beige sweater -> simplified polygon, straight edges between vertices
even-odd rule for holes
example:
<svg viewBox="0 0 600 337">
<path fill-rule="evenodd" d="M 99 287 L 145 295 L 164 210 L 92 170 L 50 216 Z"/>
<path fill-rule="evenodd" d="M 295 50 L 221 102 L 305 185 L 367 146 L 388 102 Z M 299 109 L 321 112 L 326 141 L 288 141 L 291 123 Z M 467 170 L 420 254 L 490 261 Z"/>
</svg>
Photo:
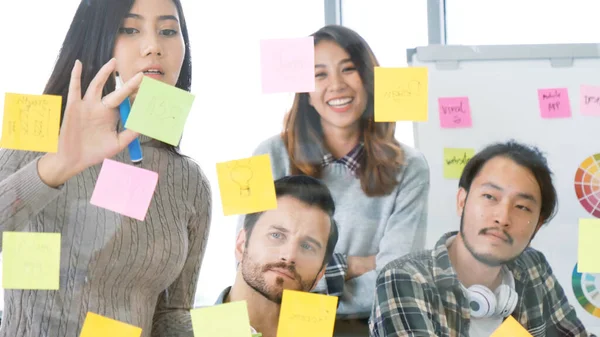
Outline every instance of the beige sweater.
<svg viewBox="0 0 600 337">
<path fill-rule="evenodd" d="M 42 153 L 7 150 L 0 150 L 0 227 L 1 231 L 58 232 L 62 233 L 60 282 L 60 290 L 53 291 L 6 290 L 0 337 L 78 337 L 88 311 L 143 328 L 142 336 L 192 336 L 189 312 L 193 304 L 200 267 L 208 238 L 211 216 L 211 190 L 207 179 L 197 164 L 190 159 L 171 153 L 158 142 L 142 135 L 141 140 L 144 155 L 143 168 L 158 172 L 159 180 L 145 221 L 143 222 L 91 205 L 90 199 L 102 164 L 96 165 L 75 176 L 58 189 L 49 188 L 41 181 L 37 172 L 37 162 Z M 126 150 L 112 159 L 128 163 L 128 154 Z"/>
</svg>

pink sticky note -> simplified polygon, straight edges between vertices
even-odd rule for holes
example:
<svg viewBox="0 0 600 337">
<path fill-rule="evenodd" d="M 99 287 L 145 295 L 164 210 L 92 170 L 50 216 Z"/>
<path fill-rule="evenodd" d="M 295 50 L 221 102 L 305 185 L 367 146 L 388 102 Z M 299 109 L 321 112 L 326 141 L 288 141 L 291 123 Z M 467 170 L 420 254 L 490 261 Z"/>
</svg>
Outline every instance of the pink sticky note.
<svg viewBox="0 0 600 337">
<path fill-rule="evenodd" d="M 553 89 L 539 89 L 538 92 L 539 104 L 542 118 L 566 118 L 571 117 L 571 109 L 568 94 L 568 90 L 565 88 L 555 88 Z"/>
<path fill-rule="evenodd" d="M 580 92 L 580 112 L 584 115 L 600 116 L 600 86 L 581 85 Z"/>
<path fill-rule="evenodd" d="M 90 203 L 96 206 L 104 208 L 139 220 L 144 221 L 148 209 L 158 181 L 158 174 L 155 172 L 125 164 L 109 159 L 105 159 L 93 192 Z"/>
<path fill-rule="evenodd" d="M 468 97 L 448 97 L 446 98 L 439 98 L 438 101 L 440 121 L 442 128 L 464 128 L 472 126 L 471 113 Z"/>
<path fill-rule="evenodd" d="M 261 61 L 262 93 L 268 93 L 295 92 L 312 92 L 315 90 L 314 47 L 314 37 L 302 37 L 304 38 L 262 40 L 260 44 L 261 52 Z"/>
</svg>

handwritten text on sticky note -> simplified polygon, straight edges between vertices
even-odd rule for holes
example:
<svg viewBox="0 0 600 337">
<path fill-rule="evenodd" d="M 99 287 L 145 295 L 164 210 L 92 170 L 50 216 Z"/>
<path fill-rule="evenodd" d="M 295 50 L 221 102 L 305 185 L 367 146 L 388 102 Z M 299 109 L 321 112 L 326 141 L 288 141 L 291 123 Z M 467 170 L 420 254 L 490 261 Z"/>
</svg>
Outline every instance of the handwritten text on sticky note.
<svg viewBox="0 0 600 337">
<path fill-rule="evenodd" d="M 494 331 L 490 337 L 532 337 L 532 335 L 517 321 L 512 316 L 508 316 L 500 326 Z"/>
<path fill-rule="evenodd" d="M 600 252 L 598 246 L 598 238 L 600 238 L 600 219 L 579 219 L 578 244 L 578 272 L 583 273 L 600 273 L 600 259 L 597 258 Z"/>
<path fill-rule="evenodd" d="M 191 93 L 148 77 L 144 77 L 126 123 L 125 127 L 132 130 L 161 141 L 175 146 L 179 144 L 184 128 L 185 124 L 195 98 Z"/>
<path fill-rule="evenodd" d="M 138 327 L 112 319 L 90 312 L 88 312 L 85 319 L 80 336 L 81 337 L 104 337 L 108 336 L 115 337 L 140 337 L 142 333 L 142 329 Z"/>
<path fill-rule="evenodd" d="M 143 221 L 145 217 L 153 196 L 158 180 L 158 173 L 122 163 L 109 159 L 105 159 L 93 192 L 90 203 L 96 206 L 100 207 Z"/>
<path fill-rule="evenodd" d="M 583 115 L 596 116 L 600 116 L 600 86 L 581 85 L 580 90 L 580 110 Z"/>
<path fill-rule="evenodd" d="M 472 126 L 471 113 L 468 97 L 447 97 L 438 99 L 440 122 L 442 128 L 463 128 Z"/>
<path fill-rule="evenodd" d="M 571 117 L 571 109 L 568 94 L 568 90 L 565 88 L 558 88 L 554 89 L 539 89 L 538 92 L 539 105 L 542 118 L 564 118 Z"/>
<path fill-rule="evenodd" d="M 210 336 L 233 337 L 251 337 L 251 331 L 246 301 L 237 301 L 209 307 L 205 307 L 191 310 L 191 315 L 192 325 L 194 332 L 194 336 Z"/>
<path fill-rule="evenodd" d="M 428 121 L 428 69 L 423 67 L 393 68 L 375 67 L 375 84 L 374 117 L 376 122 L 413 121 Z"/>
<path fill-rule="evenodd" d="M 456 179 L 460 178 L 463 170 L 467 163 L 475 154 L 475 150 L 470 148 L 444 148 L 444 156 L 443 160 L 444 170 L 444 178 L 449 179 Z"/>
<path fill-rule="evenodd" d="M 314 37 L 308 37 L 285 39 L 272 39 L 260 41 L 260 46 L 262 89 L 262 93 L 301 92 L 314 92 L 315 85 Z"/>
<path fill-rule="evenodd" d="M 60 117 L 62 97 L 51 95 L 31 95 L 6 93 L 5 97 L 2 136 L 0 142 L 0 147 L 19 150 L 46 152 L 57 152 L 60 123 Z"/>
<path fill-rule="evenodd" d="M 2 268 L 2 283 L 4 289 L 24 289 L 55 290 L 59 289 L 61 234 L 57 233 L 4 232 L 2 240 L 3 255 Z"/>
<path fill-rule="evenodd" d="M 284 290 L 277 333 L 277 337 L 316 336 L 332 336 L 336 314 L 338 297 L 312 293 L 288 290 Z"/>
<path fill-rule="evenodd" d="M 217 163 L 217 172 L 220 192 L 224 215 L 245 214 L 263 211 L 277 208 L 277 203 L 273 178 L 270 158 L 268 154 L 264 154 L 248 158 L 221 163 Z"/>
</svg>

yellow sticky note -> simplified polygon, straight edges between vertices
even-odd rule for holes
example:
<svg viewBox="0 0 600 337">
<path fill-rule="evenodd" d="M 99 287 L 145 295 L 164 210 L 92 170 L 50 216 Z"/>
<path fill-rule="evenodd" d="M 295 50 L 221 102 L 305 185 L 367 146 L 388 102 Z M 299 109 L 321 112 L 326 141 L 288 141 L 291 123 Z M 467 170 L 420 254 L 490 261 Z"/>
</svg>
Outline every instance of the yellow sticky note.
<svg viewBox="0 0 600 337">
<path fill-rule="evenodd" d="M 10 149 L 43 152 L 57 152 L 58 148 L 58 142 L 62 97 L 51 95 L 33 95 L 6 93 L 5 97 L 2 135 L 0 141 L 0 147 Z"/>
<path fill-rule="evenodd" d="M 532 335 L 518 322 L 511 316 L 508 316 L 498 329 L 494 331 L 490 337 L 532 337 Z"/>
<path fill-rule="evenodd" d="M 57 233 L 4 232 L 2 239 L 3 252 L 2 271 L 2 285 L 4 289 L 22 289 L 55 290 L 59 290 L 61 234 Z"/>
<path fill-rule="evenodd" d="M 337 307 L 338 297 L 306 292 L 288 290 L 284 290 L 277 333 L 277 337 L 293 337 L 302 336 L 325 337 L 331 337 L 333 333 Z"/>
<path fill-rule="evenodd" d="M 600 273 L 600 259 L 598 259 L 598 254 L 600 251 L 598 248 L 598 238 L 600 238 L 600 219 L 579 219 L 578 259 L 577 269 L 579 273 Z"/>
<path fill-rule="evenodd" d="M 194 336 L 208 336 L 231 337 L 252 337 L 246 301 L 237 301 L 209 307 L 194 309 L 190 311 Z"/>
<path fill-rule="evenodd" d="M 428 121 L 428 69 L 424 67 L 390 68 L 376 67 L 374 74 L 374 115 L 375 122 L 416 121 Z"/>
<path fill-rule="evenodd" d="M 444 156 L 443 160 L 444 170 L 444 178 L 449 179 L 459 179 L 461 175 L 463 170 L 467 163 L 475 154 L 475 150 L 470 148 L 444 148 Z"/>
<path fill-rule="evenodd" d="M 219 186 L 224 215 L 245 214 L 263 211 L 277 208 L 277 203 L 270 159 L 269 154 L 265 154 L 248 158 L 219 163 L 216 166 Z"/>
<path fill-rule="evenodd" d="M 142 329 L 138 327 L 112 319 L 90 312 L 88 312 L 81 331 L 80 337 L 104 337 L 108 336 L 115 337 L 140 337 L 142 333 Z"/>
</svg>

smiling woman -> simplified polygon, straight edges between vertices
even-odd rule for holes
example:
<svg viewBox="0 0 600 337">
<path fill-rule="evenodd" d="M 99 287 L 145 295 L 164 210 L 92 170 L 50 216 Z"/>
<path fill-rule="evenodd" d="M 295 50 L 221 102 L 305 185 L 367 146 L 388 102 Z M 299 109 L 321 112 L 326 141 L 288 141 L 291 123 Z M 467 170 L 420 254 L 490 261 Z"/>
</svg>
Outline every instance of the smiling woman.
<svg viewBox="0 0 600 337">
<path fill-rule="evenodd" d="M 356 32 L 344 26 L 330 25 L 322 28 L 313 34 L 315 56 L 315 91 L 308 93 L 296 93 L 294 101 L 284 122 L 284 129 L 280 134 L 263 141 L 255 150 L 254 155 L 269 153 L 275 178 L 291 174 L 305 174 L 322 180 L 331 191 L 336 203 L 335 219 L 339 225 L 339 241 L 325 274 L 316 290 L 338 296 L 340 302 L 337 313 L 336 332 L 344 332 L 351 323 L 350 331 L 368 334 L 366 320 L 370 313 L 374 295 L 376 275 L 388 262 L 405 254 L 424 248 L 426 228 L 427 206 L 429 186 L 429 167 L 423 155 L 416 150 L 397 141 L 394 136 L 396 123 L 378 123 L 374 121 L 374 70 L 378 62 L 367 42 Z"/>
<path fill-rule="evenodd" d="M 189 92 L 191 84 L 191 59 L 186 24 L 179 0 L 82 0 L 65 39 L 53 72 L 43 93 L 62 96 L 61 125 L 58 152 L 48 154 L 0 149 L 0 231 L 47 232 L 61 233 L 60 285 L 57 291 L 7 290 L 0 336 L 78 336 L 87 313 L 91 312 L 142 328 L 142 336 L 193 336 L 189 312 L 192 305 L 211 220 L 211 192 L 209 184 L 200 167 L 188 158 L 180 155 L 177 148 L 127 130 L 121 132 L 116 107 L 126 98 L 134 99 L 144 74 Z M 146 156 L 153 159 L 142 162 L 141 167 L 158 173 L 159 179 L 146 219 L 141 222 L 89 204 L 104 157 L 125 163 L 129 162 L 125 148 L 137 136 Z M 127 82 L 117 91 L 113 75 L 117 72 Z"/>
</svg>

